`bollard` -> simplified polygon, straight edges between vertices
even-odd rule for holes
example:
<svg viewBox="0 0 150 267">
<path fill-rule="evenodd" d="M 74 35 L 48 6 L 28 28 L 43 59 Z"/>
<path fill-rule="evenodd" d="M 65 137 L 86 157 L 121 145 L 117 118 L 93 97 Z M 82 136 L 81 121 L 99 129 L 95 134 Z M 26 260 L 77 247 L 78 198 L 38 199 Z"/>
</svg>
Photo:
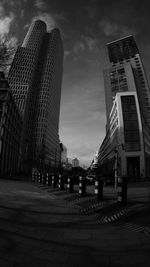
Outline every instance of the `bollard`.
<svg viewBox="0 0 150 267">
<path fill-rule="evenodd" d="M 50 186 L 48 185 L 50 185 L 49 182 L 49 175 L 50 174 L 46 173 L 46 185 Z"/>
<path fill-rule="evenodd" d="M 69 185 L 67 185 L 69 193 L 73 193 L 74 189 L 73 186 L 74 188 L 73 177 L 68 177 L 68 182 L 67 180 L 68 184 Z"/>
<path fill-rule="evenodd" d="M 42 172 L 41 177 L 41 181 L 43 185 L 44 182 L 44 174 Z"/>
<path fill-rule="evenodd" d="M 57 175 L 52 175 L 52 185 L 55 189 L 57 186 Z"/>
<path fill-rule="evenodd" d="M 59 177 L 59 182 L 58 186 L 60 190 L 63 190 L 64 188 L 64 176 L 60 174 Z"/>
<path fill-rule="evenodd" d="M 52 175 L 52 185 L 54 188 L 54 175 Z"/>
<path fill-rule="evenodd" d="M 118 182 L 117 185 L 117 202 L 122 204 L 126 204 L 127 200 L 127 177 L 118 177 L 117 182 Z"/>
<path fill-rule="evenodd" d="M 103 180 L 99 178 L 98 177 L 95 181 L 95 194 L 98 200 L 102 200 L 103 198 Z"/>
<path fill-rule="evenodd" d="M 46 184 L 46 173 L 42 173 L 42 184 Z"/>
<path fill-rule="evenodd" d="M 38 172 L 35 172 L 35 180 L 33 181 L 38 182 Z"/>
<path fill-rule="evenodd" d="M 39 171 L 38 176 L 38 183 L 41 183 L 41 173 Z"/>
<path fill-rule="evenodd" d="M 122 179 L 122 203 L 125 204 L 127 203 L 127 177 L 122 177 L 123 181 Z"/>
<path fill-rule="evenodd" d="M 50 174 L 48 174 L 48 185 L 49 187 L 52 183 L 52 175 Z"/>
<path fill-rule="evenodd" d="M 86 181 L 85 177 L 79 176 L 79 193 L 81 196 L 85 196 L 86 194 Z"/>
<path fill-rule="evenodd" d="M 35 172 L 32 172 L 32 182 L 36 181 L 35 180 Z"/>
</svg>

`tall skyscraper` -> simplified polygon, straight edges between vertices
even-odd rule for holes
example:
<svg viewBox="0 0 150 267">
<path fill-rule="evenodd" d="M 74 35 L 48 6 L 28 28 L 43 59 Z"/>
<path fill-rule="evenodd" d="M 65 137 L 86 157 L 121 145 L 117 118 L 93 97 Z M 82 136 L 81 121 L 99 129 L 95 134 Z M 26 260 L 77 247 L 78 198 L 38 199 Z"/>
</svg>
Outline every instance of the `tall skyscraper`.
<svg viewBox="0 0 150 267">
<path fill-rule="evenodd" d="M 60 160 L 60 154 L 59 137 L 58 133 L 59 127 L 60 100 L 61 94 L 62 74 L 63 66 L 63 47 L 59 29 L 55 28 L 48 33 L 46 29 L 46 25 L 43 21 L 37 20 L 32 23 L 24 40 L 22 46 L 18 48 L 16 53 L 8 76 L 8 80 L 14 97 L 23 119 L 23 124 L 21 138 L 21 158 L 20 160 L 23 172 L 24 171 L 30 172 L 32 168 L 38 168 L 42 169 L 45 166 L 58 167 Z"/>
<path fill-rule="evenodd" d="M 107 44 L 107 46 L 111 67 L 104 71 L 104 77 L 106 101 L 106 113 L 108 117 L 113 104 L 113 101 L 117 92 L 136 91 L 138 96 L 139 102 L 140 107 L 143 119 L 147 122 L 150 127 L 150 91 L 146 75 L 140 54 L 137 45 L 132 35 L 127 37 L 123 38 Z"/>
<path fill-rule="evenodd" d="M 15 102 L 11 92 L 7 81 L 3 72 L 0 72 L 0 177 L 4 177 L 6 175 L 10 175 L 18 174 L 19 172 L 19 168 L 18 164 L 20 149 L 20 141 L 21 133 L 22 121 L 19 110 L 18 109 Z"/>
<path fill-rule="evenodd" d="M 106 116 L 107 120 L 106 125 L 106 135 L 98 153 L 98 159 L 102 175 L 113 177 L 115 168 L 120 176 L 127 176 L 131 179 L 139 179 L 150 176 L 150 96 L 150 91 L 149 86 L 144 68 L 140 54 L 133 36 L 129 36 L 110 43 L 107 46 L 110 62 L 110 67 L 104 71 L 105 98 L 106 106 Z"/>
</svg>

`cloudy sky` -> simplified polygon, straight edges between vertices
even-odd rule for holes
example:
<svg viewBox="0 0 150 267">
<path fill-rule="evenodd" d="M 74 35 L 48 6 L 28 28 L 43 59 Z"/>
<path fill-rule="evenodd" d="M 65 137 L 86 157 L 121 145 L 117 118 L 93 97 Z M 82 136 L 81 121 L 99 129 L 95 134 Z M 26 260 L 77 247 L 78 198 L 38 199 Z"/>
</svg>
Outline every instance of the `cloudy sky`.
<svg viewBox="0 0 150 267">
<path fill-rule="evenodd" d="M 68 157 L 78 157 L 80 161 L 87 164 L 91 162 L 94 155 L 98 149 L 105 135 L 105 103 L 103 79 L 103 69 L 107 68 L 109 64 L 106 48 L 106 43 L 128 35 L 133 34 L 140 50 L 148 77 L 150 81 L 150 16 L 150 0 L 67 0 L 0 0 L 0 31 L 1 35 L 8 34 L 12 35 L 12 41 L 21 44 L 33 19 L 38 18 L 43 19 L 47 24 L 49 30 L 56 26 L 60 28 L 64 45 L 64 70 L 61 102 L 60 125 L 60 138 L 68 150 Z"/>
</svg>

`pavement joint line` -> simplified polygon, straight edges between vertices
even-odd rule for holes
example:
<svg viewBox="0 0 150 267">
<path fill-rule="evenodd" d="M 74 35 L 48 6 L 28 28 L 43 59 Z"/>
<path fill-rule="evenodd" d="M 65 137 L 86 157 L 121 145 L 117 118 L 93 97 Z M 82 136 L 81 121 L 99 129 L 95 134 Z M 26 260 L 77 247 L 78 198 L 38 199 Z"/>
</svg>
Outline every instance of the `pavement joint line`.
<svg viewBox="0 0 150 267">
<path fill-rule="evenodd" d="M 98 215 L 97 218 L 99 218 L 100 217 L 103 221 L 105 223 L 109 223 L 113 222 L 117 220 L 126 213 L 124 212 L 122 213 L 120 212 L 109 216 Z"/>
<path fill-rule="evenodd" d="M 124 222 L 124 224 L 123 222 L 120 226 L 121 229 L 125 231 L 129 231 L 133 232 L 142 233 L 149 237 L 150 235 L 150 231 L 149 227 L 147 230 L 147 227 L 138 225 L 137 224 L 129 223 Z"/>
<path fill-rule="evenodd" d="M 114 221 L 115 220 L 113 216 L 111 216 L 111 220 Z"/>
<path fill-rule="evenodd" d="M 85 211 L 86 213 L 91 211 L 96 210 L 96 208 L 100 207 L 103 208 L 104 206 L 104 204 L 100 203 L 95 204 L 97 205 L 92 205 L 86 208 L 82 208 L 81 211 L 82 212 L 84 213 Z"/>
</svg>

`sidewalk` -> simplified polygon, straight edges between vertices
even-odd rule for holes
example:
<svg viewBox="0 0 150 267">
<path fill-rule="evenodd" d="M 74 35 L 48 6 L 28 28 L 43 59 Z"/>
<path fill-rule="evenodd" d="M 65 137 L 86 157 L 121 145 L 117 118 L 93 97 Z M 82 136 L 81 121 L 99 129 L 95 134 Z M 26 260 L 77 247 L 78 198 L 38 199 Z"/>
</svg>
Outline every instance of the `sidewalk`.
<svg viewBox="0 0 150 267">
<path fill-rule="evenodd" d="M 78 266 L 103 266 L 113 267 L 126 266 L 143 266 L 150 261 L 150 237 L 138 231 L 129 231 L 129 229 L 124 228 L 117 224 L 100 224 L 93 214 L 88 215 L 81 213 L 79 208 L 69 205 L 65 199 L 65 192 L 62 193 L 54 190 L 43 190 L 36 185 L 30 183 L 15 181 L 8 181 L 0 180 L 0 266 L 3 267 L 29 267 Z"/>
</svg>

